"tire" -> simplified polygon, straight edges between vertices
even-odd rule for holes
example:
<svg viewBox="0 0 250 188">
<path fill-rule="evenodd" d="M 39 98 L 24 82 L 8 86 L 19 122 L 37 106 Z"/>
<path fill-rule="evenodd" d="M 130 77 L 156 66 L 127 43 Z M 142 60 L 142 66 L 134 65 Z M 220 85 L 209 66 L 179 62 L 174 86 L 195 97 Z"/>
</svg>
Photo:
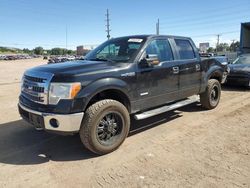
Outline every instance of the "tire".
<svg viewBox="0 0 250 188">
<path fill-rule="evenodd" d="M 117 149 L 123 142 L 127 136 L 129 132 L 130 128 L 130 117 L 127 109 L 124 105 L 117 101 L 107 99 L 109 100 L 102 100 L 90 106 L 85 112 L 81 127 L 79 134 L 82 142 L 86 148 L 95 153 L 101 155 L 109 153 Z"/>
<path fill-rule="evenodd" d="M 200 102 L 202 106 L 206 109 L 210 110 L 216 108 L 219 103 L 221 94 L 221 86 L 219 81 L 215 79 L 212 79 L 208 80 L 208 85 L 205 92 L 201 94 L 200 95 Z"/>
</svg>

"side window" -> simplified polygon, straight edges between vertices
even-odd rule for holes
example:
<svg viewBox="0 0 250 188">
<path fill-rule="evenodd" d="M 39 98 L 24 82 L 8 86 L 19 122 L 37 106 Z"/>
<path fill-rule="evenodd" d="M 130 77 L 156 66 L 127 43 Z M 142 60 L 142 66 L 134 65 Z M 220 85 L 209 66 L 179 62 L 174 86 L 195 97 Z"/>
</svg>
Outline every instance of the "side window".
<svg viewBox="0 0 250 188">
<path fill-rule="evenodd" d="M 186 40 L 179 39 L 175 39 L 175 42 L 177 46 L 180 56 L 180 59 L 193 59 L 195 58 L 195 54 L 192 46 L 190 43 L 190 41 Z"/>
<path fill-rule="evenodd" d="M 166 61 L 170 61 L 173 60 L 173 54 L 169 43 L 168 40 L 162 39 L 156 39 L 158 40 L 154 40 L 147 46 L 146 51 L 147 54 L 156 54 L 158 57 L 160 62 Z"/>
</svg>

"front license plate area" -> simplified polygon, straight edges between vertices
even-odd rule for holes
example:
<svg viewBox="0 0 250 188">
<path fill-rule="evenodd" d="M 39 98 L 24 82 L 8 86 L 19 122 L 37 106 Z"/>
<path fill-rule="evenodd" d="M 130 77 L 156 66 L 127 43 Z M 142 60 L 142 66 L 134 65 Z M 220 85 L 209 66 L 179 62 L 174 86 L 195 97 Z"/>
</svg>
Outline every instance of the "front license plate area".
<svg viewBox="0 0 250 188">
<path fill-rule="evenodd" d="M 43 117 L 35 114 L 29 113 L 29 121 L 33 126 L 34 124 L 35 128 L 41 129 L 44 128 L 44 122 Z"/>
</svg>

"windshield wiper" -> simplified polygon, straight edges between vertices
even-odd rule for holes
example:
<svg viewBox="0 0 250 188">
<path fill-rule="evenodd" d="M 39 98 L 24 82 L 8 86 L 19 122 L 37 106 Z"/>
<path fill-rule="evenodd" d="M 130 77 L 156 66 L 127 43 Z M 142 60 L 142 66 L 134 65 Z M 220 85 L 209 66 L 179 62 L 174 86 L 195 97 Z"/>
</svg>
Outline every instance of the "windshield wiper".
<svg viewBox="0 0 250 188">
<path fill-rule="evenodd" d="M 85 60 L 94 61 L 102 61 L 113 62 L 115 62 L 110 59 L 102 58 L 93 58 L 91 59 L 87 59 Z"/>
</svg>

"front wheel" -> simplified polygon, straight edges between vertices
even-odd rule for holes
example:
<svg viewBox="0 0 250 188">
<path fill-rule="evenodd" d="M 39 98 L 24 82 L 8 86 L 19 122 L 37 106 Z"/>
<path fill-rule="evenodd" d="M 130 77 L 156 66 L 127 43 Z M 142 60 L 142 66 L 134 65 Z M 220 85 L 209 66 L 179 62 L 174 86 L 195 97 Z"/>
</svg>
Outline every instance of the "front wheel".
<svg viewBox="0 0 250 188">
<path fill-rule="evenodd" d="M 200 95 L 200 101 L 203 107 L 209 110 L 212 109 L 214 109 L 219 104 L 221 93 L 221 86 L 219 81 L 215 79 L 211 79 L 208 81 L 208 85 L 205 92 L 201 94 Z"/>
<path fill-rule="evenodd" d="M 127 136 L 129 132 L 130 126 L 130 117 L 128 111 L 124 105 L 117 101 L 107 99 L 109 100 L 102 100 L 94 104 L 89 107 L 84 115 L 84 117 L 80 131 L 80 136 L 81 140 L 85 146 L 87 148 L 93 152 L 101 155 L 109 153 L 117 149 L 123 142 Z"/>
</svg>

